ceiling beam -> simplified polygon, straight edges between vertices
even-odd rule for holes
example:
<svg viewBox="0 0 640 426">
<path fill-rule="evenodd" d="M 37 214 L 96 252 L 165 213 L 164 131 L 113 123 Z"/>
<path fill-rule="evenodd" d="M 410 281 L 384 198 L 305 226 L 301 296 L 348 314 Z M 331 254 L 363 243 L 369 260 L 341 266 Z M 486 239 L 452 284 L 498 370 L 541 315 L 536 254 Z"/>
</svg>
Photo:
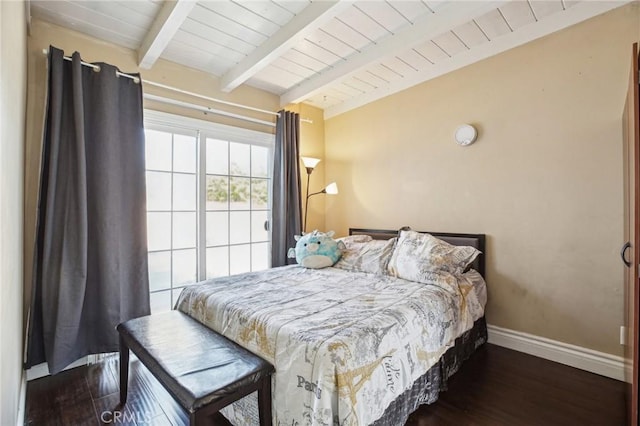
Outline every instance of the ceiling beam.
<svg viewBox="0 0 640 426">
<path fill-rule="evenodd" d="M 243 60 L 223 75 L 221 79 L 221 90 L 226 93 L 231 91 L 252 77 L 294 46 L 307 35 L 329 21 L 344 10 L 352 5 L 352 1 L 330 0 L 332 1 L 314 1 L 264 42 L 264 43 L 255 49 Z"/>
<path fill-rule="evenodd" d="M 614 1 L 582 1 L 573 5 L 565 10 L 546 17 L 537 22 L 532 23 L 513 32 L 508 33 L 437 63 L 433 66 L 427 68 L 408 79 L 399 79 L 390 83 L 387 87 L 381 87 L 357 97 L 353 98 L 324 110 L 324 118 L 328 119 L 416 85 L 506 51 L 606 12 L 628 3 L 633 0 L 616 0 Z"/>
<path fill-rule="evenodd" d="M 142 42 L 138 50 L 138 61 L 141 68 L 148 69 L 152 67 L 160 56 L 191 11 L 196 4 L 195 0 L 166 0 L 163 5 Z"/>
<path fill-rule="evenodd" d="M 429 40 L 490 11 L 495 9 L 507 1 L 479 1 L 477 2 L 447 2 L 438 8 L 436 13 L 428 13 L 422 16 L 412 24 L 408 25 L 372 44 L 368 47 L 347 57 L 346 60 L 305 81 L 281 95 L 280 102 L 283 106 L 292 103 L 298 103 L 318 93 L 328 86 L 344 80 L 366 67 L 384 58 L 417 46 Z"/>
</svg>

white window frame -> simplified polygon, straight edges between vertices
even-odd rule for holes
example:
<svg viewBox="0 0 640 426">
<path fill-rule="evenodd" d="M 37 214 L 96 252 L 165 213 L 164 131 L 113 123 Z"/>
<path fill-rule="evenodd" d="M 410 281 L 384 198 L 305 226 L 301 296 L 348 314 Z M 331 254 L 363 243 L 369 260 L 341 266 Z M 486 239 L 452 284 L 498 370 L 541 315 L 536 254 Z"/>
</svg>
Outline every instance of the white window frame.
<svg viewBox="0 0 640 426">
<path fill-rule="evenodd" d="M 198 149 L 196 174 L 197 184 L 197 205 L 196 209 L 197 219 L 196 231 L 197 265 L 197 281 L 203 281 L 206 277 L 206 191 L 202 190 L 206 185 L 206 137 L 214 138 L 231 142 L 267 147 L 273 152 L 275 147 L 275 138 L 274 134 L 216 123 L 159 111 L 144 109 L 144 126 L 150 130 L 157 130 L 196 136 Z M 269 192 L 268 221 L 272 224 L 272 195 L 270 184 Z M 273 156 L 270 156 L 269 166 L 269 180 L 273 180 Z M 269 228 L 269 247 L 271 246 L 272 236 Z M 268 263 L 271 264 L 270 249 Z"/>
</svg>

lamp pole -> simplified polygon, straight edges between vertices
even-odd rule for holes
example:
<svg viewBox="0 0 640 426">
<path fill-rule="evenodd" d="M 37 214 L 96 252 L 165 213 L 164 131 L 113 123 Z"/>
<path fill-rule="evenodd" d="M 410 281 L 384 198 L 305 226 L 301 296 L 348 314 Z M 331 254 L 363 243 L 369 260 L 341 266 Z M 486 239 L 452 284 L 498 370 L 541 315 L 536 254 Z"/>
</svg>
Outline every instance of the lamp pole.
<svg viewBox="0 0 640 426">
<path fill-rule="evenodd" d="M 309 157 L 301 157 L 302 160 L 306 169 L 307 175 L 306 193 L 304 218 L 302 232 L 305 233 L 308 213 L 308 203 L 311 196 L 323 193 L 337 194 L 338 190 L 335 182 L 330 184 L 322 190 L 315 193 L 309 194 L 310 178 L 311 174 L 316 166 L 320 161 L 320 159 Z"/>
<path fill-rule="evenodd" d="M 305 209 L 305 213 L 303 225 L 303 232 L 306 232 L 306 226 L 308 207 L 308 203 L 310 195 L 309 194 L 309 190 L 310 176 L 313 170 L 314 169 L 310 167 L 306 167 L 307 175 L 306 194 Z"/>
</svg>

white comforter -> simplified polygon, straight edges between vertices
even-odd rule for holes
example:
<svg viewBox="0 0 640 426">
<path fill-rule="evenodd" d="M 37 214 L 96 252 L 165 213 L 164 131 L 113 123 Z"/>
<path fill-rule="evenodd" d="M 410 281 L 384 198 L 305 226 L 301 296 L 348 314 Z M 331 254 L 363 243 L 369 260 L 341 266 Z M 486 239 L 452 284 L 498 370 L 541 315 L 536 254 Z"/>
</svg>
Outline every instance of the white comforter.
<svg viewBox="0 0 640 426">
<path fill-rule="evenodd" d="M 290 266 L 211 280 L 186 288 L 178 299 L 177 308 L 271 362 L 277 370 L 273 378 L 273 425 L 367 425 L 378 419 L 390 403 L 429 369 L 454 342 L 455 338 L 471 328 L 474 321 L 483 315 L 486 298 L 485 283 L 477 272 L 471 271 L 461 276 L 441 275 L 430 284 L 418 283 L 387 276 L 344 271 L 333 267 L 317 270 Z M 250 402 L 243 401 L 223 412 L 236 425 L 258 424 L 257 412 Z"/>
</svg>

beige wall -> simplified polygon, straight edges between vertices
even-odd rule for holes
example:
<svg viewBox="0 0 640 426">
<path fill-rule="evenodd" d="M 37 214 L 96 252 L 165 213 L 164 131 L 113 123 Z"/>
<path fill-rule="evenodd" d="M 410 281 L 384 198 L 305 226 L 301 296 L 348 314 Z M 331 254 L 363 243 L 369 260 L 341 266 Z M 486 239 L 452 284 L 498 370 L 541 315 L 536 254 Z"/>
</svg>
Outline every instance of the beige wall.
<svg viewBox="0 0 640 426">
<path fill-rule="evenodd" d="M 28 105 L 27 114 L 29 122 L 27 128 L 25 200 L 25 308 L 28 308 L 30 297 L 31 268 L 35 227 L 35 212 L 37 197 L 46 83 L 46 64 L 47 58 L 42 51 L 51 45 L 65 51 L 65 55 L 70 55 L 75 51 L 79 51 L 83 59 L 88 62 L 106 62 L 116 66 L 123 72 L 140 72 L 144 79 L 165 84 L 219 99 L 247 105 L 275 112 L 279 109 L 279 98 L 272 94 L 247 86 L 240 86 L 231 93 L 223 93 L 218 90 L 219 82 L 217 78 L 204 72 L 182 66 L 169 61 L 159 60 L 151 70 L 139 70 L 136 64 L 137 53 L 129 49 L 104 42 L 78 32 L 64 28 L 39 20 L 34 20 L 28 42 L 29 75 L 28 80 Z M 274 128 L 249 122 L 177 107 L 155 102 L 145 101 L 145 108 L 167 112 L 270 133 L 274 133 Z M 202 101 L 204 105 L 264 120 L 276 122 L 274 116 L 215 104 Z M 144 92 L 194 103 L 201 102 L 190 97 L 150 86 L 144 86 Z"/>
<path fill-rule="evenodd" d="M 25 7 L 23 2 L 0 2 L 0 262 L 0 340 L 1 344 L 0 361 L 0 425 L 17 425 L 20 406 L 20 392 L 23 384 L 22 371 L 23 336 L 22 331 L 22 288 L 23 248 L 22 238 L 23 220 L 23 197 L 26 61 L 26 30 Z"/>
<path fill-rule="evenodd" d="M 339 116 L 325 122 L 326 179 L 339 181 L 341 194 L 326 201 L 326 227 L 344 234 L 349 227 L 397 228 L 406 224 L 420 230 L 484 233 L 488 236 L 487 256 L 489 296 L 487 319 L 492 324 L 614 354 L 622 354 L 618 327 L 623 324 L 623 276 L 619 253 L 623 237 L 623 204 L 621 119 L 628 77 L 630 44 L 637 39 L 640 13 L 637 3 L 620 9 Z M 452 138 L 456 126 L 472 122 L 479 130 L 479 141 L 468 147 L 457 147 Z"/>
</svg>

